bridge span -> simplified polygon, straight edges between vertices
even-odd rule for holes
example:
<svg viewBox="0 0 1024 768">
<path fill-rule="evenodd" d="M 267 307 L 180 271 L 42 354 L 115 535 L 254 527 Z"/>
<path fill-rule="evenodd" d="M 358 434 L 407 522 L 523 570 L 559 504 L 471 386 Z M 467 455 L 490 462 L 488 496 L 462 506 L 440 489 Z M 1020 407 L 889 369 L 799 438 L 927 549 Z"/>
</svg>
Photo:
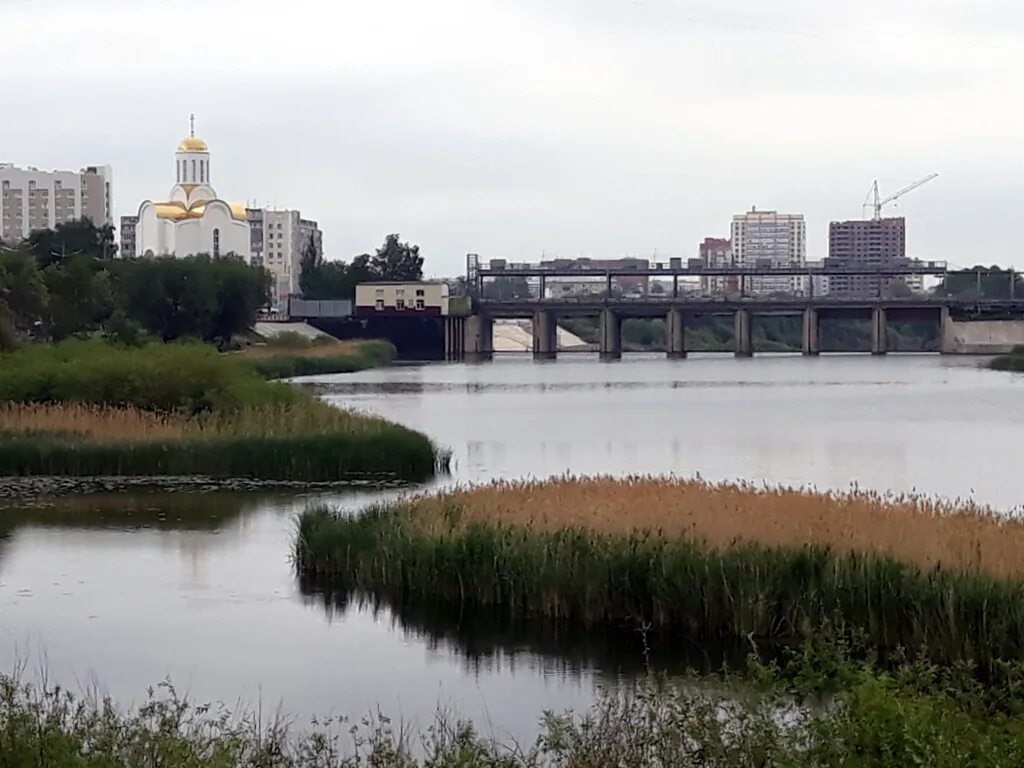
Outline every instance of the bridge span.
<svg viewBox="0 0 1024 768">
<path fill-rule="evenodd" d="M 451 360 L 484 360 L 493 357 L 493 322 L 502 319 L 530 319 L 533 331 L 533 354 L 536 359 L 554 359 L 557 354 L 557 330 L 559 318 L 599 317 L 599 353 L 602 360 L 615 360 L 622 356 L 621 323 L 626 318 L 662 318 L 666 325 L 666 356 L 677 359 L 687 357 L 686 326 L 699 316 L 731 316 L 733 328 L 733 352 L 738 356 L 754 355 L 752 325 L 754 316 L 792 316 L 802 321 L 802 351 L 806 356 L 820 353 L 820 324 L 822 320 L 858 320 L 871 322 L 871 354 L 882 355 L 888 353 L 887 328 L 890 322 L 933 322 L 939 327 L 940 351 L 944 354 L 998 354 L 1008 352 L 1013 346 L 1024 345 L 1024 299 L 967 301 L 946 297 L 917 295 L 903 298 L 787 297 L 639 297 L 619 298 L 595 297 L 503 300 L 474 298 L 468 315 L 445 317 L 445 358 Z"/>
</svg>

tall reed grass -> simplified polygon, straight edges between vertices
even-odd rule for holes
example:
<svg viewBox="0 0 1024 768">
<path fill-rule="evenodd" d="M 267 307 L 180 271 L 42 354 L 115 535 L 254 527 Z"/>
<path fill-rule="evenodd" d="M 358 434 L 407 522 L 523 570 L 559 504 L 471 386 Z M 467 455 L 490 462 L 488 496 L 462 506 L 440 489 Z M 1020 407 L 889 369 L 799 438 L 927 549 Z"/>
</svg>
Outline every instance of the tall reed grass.
<svg viewBox="0 0 1024 768">
<path fill-rule="evenodd" d="M 365 591 L 399 604 L 442 604 L 565 621 L 588 627 L 612 622 L 674 629 L 693 639 L 727 642 L 742 638 L 793 645 L 825 625 L 833 626 L 838 637 L 863 634 L 877 651 L 889 653 L 900 647 L 923 650 L 935 661 L 948 664 L 974 659 L 990 672 L 1000 660 L 1019 658 L 1024 651 L 1024 582 L 994 577 L 1018 575 L 1014 554 L 998 540 L 1020 538 L 1020 523 L 1001 523 L 976 510 L 958 510 L 911 496 L 888 500 L 869 494 L 830 495 L 643 479 L 586 481 L 569 479 L 547 483 L 501 484 L 374 508 L 347 519 L 324 509 L 311 509 L 300 518 L 294 553 L 297 568 L 304 577 L 337 590 Z M 911 533 L 947 544 L 909 546 L 894 537 Z M 973 531 L 972 552 L 964 553 L 950 531 Z"/>
<path fill-rule="evenodd" d="M 155 345 L 138 349 L 122 349 L 95 342 L 71 342 L 50 347 L 32 347 L 0 358 L 0 429 L 0 475 L 193 475 L 303 481 L 334 481 L 369 475 L 419 481 L 428 478 L 447 463 L 447 455 L 423 435 L 379 418 L 337 409 L 296 388 L 262 380 L 245 360 L 197 344 Z"/>
</svg>

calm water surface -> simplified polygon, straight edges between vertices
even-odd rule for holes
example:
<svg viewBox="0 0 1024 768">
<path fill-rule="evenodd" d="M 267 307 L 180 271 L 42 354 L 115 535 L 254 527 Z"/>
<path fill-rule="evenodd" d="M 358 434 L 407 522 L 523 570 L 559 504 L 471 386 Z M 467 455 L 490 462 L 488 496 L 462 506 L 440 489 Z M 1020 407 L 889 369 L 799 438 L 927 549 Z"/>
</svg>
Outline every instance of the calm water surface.
<svg viewBox="0 0 1024 768">
<path fill-rule="evenodd" d="M 146 687 L 168 677 L 200 699 L 281 707 L 292 714 L 362 714 L 374 707 L 423 725 L 440 702 L 499 734 L 530 735 L 541 710 L 586 707 L 596 684 L 631 676 L 640 660 L 607 638 L 570 636 L 545 629 L 501 626 L 488 617 L 399 616 L 365 606 L 332 606 L 301 591 L 289 564 L 294 517 L 311 499 L 356 508 L 387 492 L 280 493 L 134 491 L 0 503 L 0 670 L 21 661 L 75 687 L 94 683 L 126 703 L 143 698 Z M 1021 504 L 1015 458 L 1024 423 L 1024 379 L 977 369 L 978 360 L 891 356 L 761 357 L 746 361 L 715 355 L 680 361 L 640 356 L 610 364 L 568 356 L 546 364 L 515 357 L 488 364 L 405 367 L 313 379 L 328 401 L 383 415 L 425 432 L 454 451 L 453 482 L 577 473 L 661 473 L 836 488 L 860 487 L 975 499 L 1005 510 Z"/>
</svg>

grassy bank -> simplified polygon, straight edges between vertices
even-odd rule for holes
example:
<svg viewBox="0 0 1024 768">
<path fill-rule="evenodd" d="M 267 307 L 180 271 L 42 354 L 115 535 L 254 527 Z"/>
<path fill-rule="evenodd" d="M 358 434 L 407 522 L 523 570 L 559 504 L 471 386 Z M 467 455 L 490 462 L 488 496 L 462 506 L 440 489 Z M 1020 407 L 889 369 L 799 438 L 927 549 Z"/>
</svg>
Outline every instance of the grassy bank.
<svg viewBox="0 0 1024 768">
<path fill-rule="evenodd" d="M 376 713 L 354 723 L 342 718 L 321 719 L 308 726 L 280 715 L 268 721 L 253 713 L 232 713 L 222 708 L 193 705 L 164 683 L 138 708 L 123 712 L 112 701 L 23 683 L 16 678 L 0 676 L 0 768 L 232 768 L 243 766 L 266 768 L 559 768 L 725 766 L 858 766 L 865 768 L 913 765 L 942 766 L 1012 766 L 1024 763 L 1024 722 L 1020 715 L 993 710 L 977 692 L 950 688 L 941 671 L 920 663 L 908 663 L 894 673 L 842 660 L 835 669 L 845 688 L 826 708 L 804 698 L 808 688 L 783 682 L 777 669 L 760 667 L 756 687 L 726 677 L 709 686 L 690 678 L 676 685 L 656 680 L 601 693 L 588 712 L 547 713 L 541 717 L 536 738 L 513 743 L 489 725 L 481 729 L 440 712 L 432 723 L 410 726 Z"/>
<path fill-rule="evenodd" d="M 264 381 L 245 360 L 197 344 L 153 345 L 140 348 L 118 348 L 99 342 L 72 342 L 46 347 L 30 347 L 0 358 L 0 475 L 195 475 L 304 481 L 331 481 L 378 474 L 419 481 L 432 475 L 444 457 L 425 436 L 381 419 L 336 409 L 291 386 Z"/>
<path fill-rule="evenodd" d="M 1024 645 L 1024 564 L 1020 559 L 1024 524 L 998 521 L 976 508 L 959 509 L 912 497 L 886 498 L 865 494 L 823 494 L 660 480 L 637 479 L 505 484 L 417 499 L 343 519 L 321 509 L 302 516 L 294 552 L 299 572 L 338 589 L 368 592 L 399 604 L 448 604 L 572 622 L 583 627 L 614 623 L 672 629 L 692 639 L 721 642 L 745 640 L 795 646 L 827 625 L 840 637 L 864 637 L 872 650 L 889 655 L 901 647 L 921 651 L 937 663 L 977 662 L 981 675 L 996 674 L 1000 661 L 1018 658 Z"/>
<path fill-rule="evenodd" d="M 262 377 L 270 379 L 281 379 L 302 376 L 354 372 L 388 364 L 395 358 L 395 348 L 390 342 L 377 340 L 359 341 L 337 341 L 332 339 L 310 340 L 295 334 L 283 334 L 270 340 L 267 344 L 248 347 L 238 354 L 251 363 Z"/>
<path fill-rule="evenodd" d="M 994 370 L 1017 372 L 1024 372 L 1024 346 L 1017 346 L 1008 354 L 995 357 L 989 363 L 989 367 Z"/>
</svg>

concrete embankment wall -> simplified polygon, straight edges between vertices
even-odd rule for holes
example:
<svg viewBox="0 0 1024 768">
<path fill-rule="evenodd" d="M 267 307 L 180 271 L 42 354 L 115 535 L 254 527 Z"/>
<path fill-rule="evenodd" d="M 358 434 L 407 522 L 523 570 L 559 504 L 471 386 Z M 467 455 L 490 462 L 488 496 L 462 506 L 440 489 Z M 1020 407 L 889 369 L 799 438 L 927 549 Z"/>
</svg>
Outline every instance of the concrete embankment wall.
<svg viewBox="0 0 1024 768">
<path fill-rule="evenodd" d="M 1024 322 L 1007 320 L 973 321 L 957 321 L 947 320 L 943 327 L 942 350 L 945 354 L 1006 354 L 1015 346 L 1024 345 Z"/>
</svg>

